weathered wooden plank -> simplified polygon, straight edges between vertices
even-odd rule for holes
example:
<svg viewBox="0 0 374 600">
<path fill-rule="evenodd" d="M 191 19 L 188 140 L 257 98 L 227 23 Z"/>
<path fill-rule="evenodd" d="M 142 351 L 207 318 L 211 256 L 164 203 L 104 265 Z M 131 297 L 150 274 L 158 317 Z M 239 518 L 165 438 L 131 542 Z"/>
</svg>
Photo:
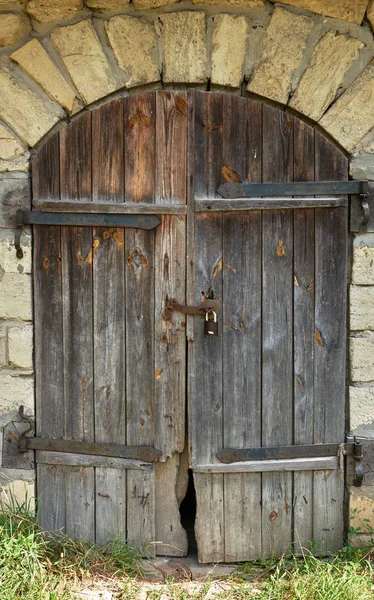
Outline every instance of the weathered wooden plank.
<svg viewBox="0 0 374 600">
<path fill-rule="evenodd" d="M 154 308 L 154 232 L 147 232 L 128 228 L 125 239 L 125 276 L 126 296 L 125 301 L 126 327 L 126 387 L 127 443 L 137 445 L 154 445 L 154 423 L 156 407 L 154 400 Z M 133 202 L 141 200 L 154 204 L 155 128 L 155 100 L 153 92 L 138 96 L 132 96 L 124 98 L 125 132 L 125 199 Z M 129 472 L 127 476 L 127 537 L 143 549 L 155 540 L 155 495 L 154 473 L 148 474 Z"/>
<path fill-rule="evenodd" d="M 294 210 L 294 328 L 293 333 L 294 355 L 294 444 L 307 444 L 313 442 L 314 378 L 313 362 L 314 358 L 314 274 L 315 255 L 314 250 L 314 210 Z M 294 478 L 293 503 L 294 517 L 294 549 L 297 554 L 310 547 L 309 543 L 313 538 L 313 473 L 295 473 Z M 314 128 L 295 118 L 294 123 L 294 181 L 314 181 Z"/>
<path fill-rule="evenodd" d="M 314 422 L 314 442 L 337 442 L 344 439 L 345 411 L 346 296 L 347 258 L 347 209 L 342 208 L 334 209 L 317 209 L 315 213 L 316 274 L 315 289 L 314 378 L 315 401 Z M 314 510 L 313 539 L 320 542 L 319 553 L 324 554 L 335 551 L 341 547 L 343 542 L 343 500 L 344 482 L 343 473 L 337 472 L 328 476 L 318 471 L 314 478 Z M 319 133 L 315 132 L 315 167 L 316 179 L 321 181 L 331 177 L 342 180 L 348 178 L 348 167 L 346 157 Z"/>
<path fill-rule="evenodd" d="M 62 264 L 63 330 L 64 370 L 64 394 L 65 418 L 64 439 L 93 441 L 94 437 L 92 311 L 92 261 L 94 252 L 91 228 L 61 227 Z M 76 118 L 60 132 L 60 176 L 61 198 L 91 199 L 91 114 L 87 112 Z M 74 537 L 95 540 L 94 513 L 94 468 L 70 468 L 66 473 L 66 509 L 67 515 L 66 532 Z"/>
<path fill-rule="evenodd" d="M 199 473 L 252 473 L 271 472 L 323 470 L 334 470 L 339 469 L 339 457 L 318 457 L 315 458 L 281 459 L 277 460 L 249 461 L 226 464 L 201 464 L 193 466 L 194 472 Z M 250 502 L 251 510 L 255 508 Z M 238 484 L 243 485 L 238 478 Z M 230 502 L 232 496 L 228 496 Z M 257 498 L 258 502 L 261 499 Z"/>
<path fill-rule="evenodd" d="M 222 333 L 216 337 L 204 336 L 202 319 L 195 318 L 193 324 L 193 341 L 189 346 L 189 405 L 190 459 L 193 464 L 216 461 L 215 454 L 223 446 L 222 377 Z M 219 212 L 212 215 L 201 213 L 195 215 L 194 264 L 194 304 L 201 302 L 202 294 L 214 294 L 215 298 L 222 299 L 222 216 Z M 198 543 L 198 554 L 200 562 L 210 562 L 213 556 L 224 557 L 223 494 L 223 480 L 220 475 L 208 477 L 204 483 L 202 476 L 194 477 L 197 500 L 197 513 L 195 530 Z M 196 139 L 200 140 L 203 134 L 197 130 L 203 128 L 206 139 L 205 143 L 207 148 L 205 156 L 196 156 L 196 160 L 204 163 L 204 168 L 196 172 L 196 193 L 206 184 L 197 181 L 197 177 L 203 177 L 206 183 L 208 195 L 213 197 L 221 181 L 222 157 L 222 95 L 213 96 L 203 94 L 203 107 L 200 107 L 195 120 Z M 218 318 L 220 331 L 222 332 L 222 316 Z"/>
<path fill-rule="evenodd" d="M 199 199 L 195 201 L 195 211 L 200 212 L 205 211 L 209 212 L 220 211 L 236 211 L 263 210 L 309 208 L 327 207 L 336 206 L 348 206 L 347 198 L 334 197 L 318 198 L 295 198 L 289 199 L 281 197 L 275 198 L 254 198 L 221 200 L 217 199 Z"/>
<path fill-rule="evenodd" d="M 60 227 L 34 227 L 34 254 L 33 258 L 34 280 L 35 355 L 36 389 L 36 435 L 46 435 L 57 438 L 62 438 L 64 434 L 64 410 L 62 338 L 63 334 L 62 313 L 61 248 Z M 40 465 L 37 470 L 38 519 L 42 527 L 50 531 L 65 529 L 65 477 L 59 468 Z M 59 182 L 59 137 L 52 137 L 42 146 L 34 160 L 33 194 L 42 197 L 59 198 L 60 191 Z M 50 363 L 46 369 L 46 356 L 48 356 Z"/>
<path fill-rule="evenodd" d="M 263 230 L 263 289 L 262 310 L 264 314 L 262 340 L 262 445 L 280 445 L 292 443 L 293 384 L 292 329 L 293 259 L 293 215 L 287 211 L 265 211 L 262 216 Z M 264 556 L 283 554 L 291 545 L 292 499 L 292 473 L 272 473 L 262 475 L 262 549 Z M 267 182 L 293 180 L 293 118 L 272 107 L 263 105 L 263 180 Z"/>
<path fill-rule="evenodd" d="M 94 376 L 95 432 L 95 442 L 126 444 L 125 353 L 125 327 L 124 246 L 124 229 L 98 227 L 93 230 L 93 296 Z M 95 142 L 92 148 L 92 170 L 93 174 L 92 189 L 93 199 L 106 199 L 123 204 L 124 181 L 123 148 L 123 99 L 112 102 L 92 113 L 92 134 Z M 114 535 L 126 539 L 126 474 L 114 469 L 106 469 L 100 468 L 95 471 L 95 497 L 96 509 L 95 514 L 96 542 L 103 543 Z M 103 152 L 108 153 L 109 158 L 104 159 Z"/>
<path fill-rule="evenodd" d="M 145 471 L 152 470 L 153 468 L 152 464 L 137 460 L 128 459 L 113 457 L 109 457 L 98 455 L 87 455 L 71 453 L 65 453 L 46 451 L 36 451 L 36 460 L 37 464 L 41 464 L 69 466 L 78 466 L 82 467 L 87 466 L 112 469 L 128 469 Z"/>
<path fill-rule="evenodd" d="M 176 214 L 183 215 L 187 213 L 186 205 L 181 203 L 157 205 L 142 203 L 126 202 L 122 203 L 110 202 L 79 202 L 59 201 L 34 199 L 33 204 L 35 209 L 47 212 L 89 213 L 124 214 Z"/>
<path fill-rule="evenodd" d="M 222 262 L 223 284 L 223 419 L 223 436 L 225 447 L 239 447 L 258 446 L 261 442 L 261 212 L 246 213 L 223 213 L 223 258 Z M 231 474 L 224 477 L 225 560 L 250 560 L 261 555 L 261 536 L 257 534 L 258 524 L 261 520 L 261 475 Z M 251 172 L 252 178 L 256 176 L 257 158 L 253 159 L 252 148 L 247 155 L 246 143 L 249 138 L 255 147 L 260 146 L 262 138 L 261 117 L 261 105 L 235 96 L 225 95 L 223 99 L 223 163 L 231 177 L 235 176 L 241 181 L 245 180 L 247 172 Z"/>
</svg>

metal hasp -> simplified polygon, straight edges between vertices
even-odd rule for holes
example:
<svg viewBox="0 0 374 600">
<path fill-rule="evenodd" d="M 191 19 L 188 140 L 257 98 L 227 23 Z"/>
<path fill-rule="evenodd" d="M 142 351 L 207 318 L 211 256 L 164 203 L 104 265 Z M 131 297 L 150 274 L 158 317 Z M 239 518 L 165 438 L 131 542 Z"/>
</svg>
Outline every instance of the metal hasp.
<svg viewBox="0 0 374 600">
<path fill-rule="evenodd" d="M 269 460 L 316 458 L 339 456 L 340 451 L 345 455 L 354 456 L 355 468 L 354 485 L 359 488 L 362 484 L 364 474 L 362 462 L 363 454 L 362 443 L 355 438 L 354 442 L 349 442 L 340 444 L 336 443 L 328 444 L 311 444 L 268 447 L 258 447 L 242 449 L 229 448 L 220 450 L 216 455 L 221 462 L 227 464 L 238 462 Z"/>
<path fill-rule="evenodd" d="M 199 306 L 186 305 L 179 303 L 176 299 L 171 298 L 166 300 L 166 307 L 163 316 L 163 320 L 171 320 L 173 310 L 181 313 L 189 315 L 197 315 L 205 318 L 208 313 L 212 315 L 212 320 L 214 320 L 214 312 L 217 316 L 220 314 L 221 308 L 220 302 L 217 300 L 209 298 L 205 298 Z"/>
<path fill-rule="evenodd" d="M 18 210 L 16 215 L 17 225 L 17 230 L 15 234 L 15 246 L 17 253 L 17 258 L 22 258 L 23 254 L 20 243 L 21 232 L 24 225 L 44 225 L 67 226 L 109 227 L 134 228 L 149 230 L 156 228 L 161 222 L 157 216 L 148 214 L 121 214 L 99 213 L 63 213 L 34 211 Z"/>
</svg>

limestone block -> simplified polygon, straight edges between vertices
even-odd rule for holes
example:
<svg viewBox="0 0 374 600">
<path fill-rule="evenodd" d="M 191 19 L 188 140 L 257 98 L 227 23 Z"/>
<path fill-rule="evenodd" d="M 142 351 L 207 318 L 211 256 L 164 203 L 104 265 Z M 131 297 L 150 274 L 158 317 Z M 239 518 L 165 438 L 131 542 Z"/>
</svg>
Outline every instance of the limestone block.
<svg viewBox="0 0 374 600">
<path fill-rule="evenodd" d="M 9 13 L 2 13 L 0 16 L 0 47 L 12 45 L 18 42 L 30 32 L 31 28 L 30 24 L 27 18 L 19 14 Z"/>
<path fill-rule="evenodd" d="M 0 318 L 11 319 L 32 320 L 32 297 L 31 276 L 26 274 L 2 273 L 0 281 L 0 295 L 1 299 Z"/>
<path fill-rule="evenodd" d="M 357 529 L 361 530 L 364 533 L 368 525 L 374 527 L 374 490 L 372 486 L 367 486 L 363 485 L 361 488 L 351 487 L 350 490 L 350 525 Z"/>
<path fill-rule="evenodd" d="M 349 389 L 350 413 L 350 427 L 352 432 L 356 432 L 360 427 L 374 423 L 374 387 L 351 387 Z"/>
<path fill-rule="evenodd" d="M 374 381 L 374 335 L 366 337 L 350 338 L 349 350 L 350 362 L 350 377 L 353 382 L 361 382 Z"/>
<path fill-rule="evenodd" d="M 133 0 L 131 4 L 135 9 L 140 10 L 145 10 L 150 9 L 157 8 L 170 5 L 175 4 L 181 0 Z"/>
<path fill-rule="evenodd" d="M 16 210 L 21 208 L 26 210 L 30 209 L 31 199 L 30 181 L 27 179 L 18 179 L 2 178 L 0 177 L 0 228 L 12 228 L 16 227 Z"/>
<path fill-rule="evenodd" d="M 26 142 L 33 147 L 53 126 L 59 119 L 63 118 L 64 113 L 61 107 L 54 103 L 46 103 L 26 86 L 21 82 L 17 80 L 6 66 L 2 65 L 0 68 L 0 117 Z"/>
<path fill-rule="evenodd" d="M 87 105 L 115 91 L 118 87 L 108 61 L 105 55 L 97 35 L 92 25 L 91 21 L 85 20 L 74 25 L 58 28 L 52 32 L 51 38 L 63 59 L 67 69 L 83 99 Z"/>
<path fill-rule="evenodd" d="M 370 24 L 373 30 L 374 30 L 374 0 L 370 0 L 367 10 L 367 17 Z"/>
<path fill-rule="evenodd" d="M 8 365 L 7 346 L 7 329 L 6 325 L 2 324 L 0 324 L 0 367 L 5 367 Z"/>
<path fill-rule="evenodd" d="M 213 44 L 211 63 L 211 82 L 218 85 L 234 87 L 239 87 L 243 79 L 243 71 L 247 45 L 249 30 L 248 22 L 244 16 L 237 16 L 226 14 L 220 14 L 214 17 Z"/>
<path fill-rule="evenodd" d="M 140 19 L 127 16 L 115 16 L 106 23 L 106 32 L 120 68 L 124 71 L 125 77 L 125 85 L 128 87 L 154 82 L 160 80 L 159 63 L 159 56 L 156 33 L 154 27 Z"/>
<path fill-rule="evenodd" d="M 363 179 L 374 180 L 374 158 L 373 154 L 361 153 L 351 159 L 350 164 L 350 174 L 353 179 Z M 372 150 L 374 154 L 374 145 Z"/>
<path fill-rule="evenodd" d="M 30 511 L 35 511 L 35 482 L 26 481 L 21 479 L 17 479 L 12 481 L 11 481 L 6 485 L 1 485 L 0 498 L 0 506 L 5 508 L 14 506 L 14 502 L 21 506 L 23 505 L 27 506 Z M 9 470 L 7 469 L 3 469 L 3 474 Z M 20 473 L 18 472 L 16 477 L 20 477 Z M 30 476 L 28 473 L 27 475 L 28 479 Z"/>
<path fill-rule="evenodd" d="M 34 380 L 32 376 L 19 376 L 15 373 L 1 371 L 0 374 L 0 413 L 10 413 L 8 412 L 18 411 L 20 405 L 24 405 L 32 414 L 34 410 Z"/>
<path fill-rule="evenodd" d="M 320 41 L 315 48 L 310 64 L 305 72 L 295 93 L 290 103 L 291 107 L 314 120 L 319 120 L 334 99 L 339 88 L 342 84 L 347 70 L 358 57 L 359 51 L 365 44 L 355 39 L 329 32 Z"/>
<path fill-rule="evenodd" d="M 349 544 L 352 548 L 368 550 L 370 548 L 371 550 L 373 543 L 374 539 L 372 534 L 348 534 L 348 538 Z"/>
<path fill-rule="evenodd" d="M 31 324 L 26 324 L 26 325 L 11 327 L 8 328 L 8 355 L 9 361 L 12 366 L 29 369 L 32 369 L 33 365 L 33 328 Z"/>
<path fill-rule="evenodd" d="M 59 103 L 70 113 L 76 112 L 80 104 L 74 91 L 57 68 L 41 44 L 37 39 L 33 39 L 12 54 L 10 58 L 19 64 L 44 90 L 51 98 Z"/>
<path fill-rule="evenodd" d="M 374 285 L 374 233 L 359 234 L 354 238 L 353 249 L 352 282 L 357 285 Z"/>
<path fill-rule="evenodd" d="M 183 11 L 185 12 L 162 14 L 159 19 L 161 25 L 163 46 L 163 80 L 167 83 L 194 83 L 204 82 L 207 80 L 206 67 L 207 58 L 206 47 L 206 30 L 205 13 L 201 12 Z"/>
<path fill-rule="evenodd" d="M 234 6 L 238 6 L 250 8 L 263 8 L 264 4 L 263 0 L 192 0 L 193 4 L 206 4 L 211 5 Z"/>
<path fill-rule="evenodd" d="M 82 0 L 59 0 L 57 3 L 56 0 L 30 0 L 27 5 L 26 9 L 30 16 L 40 23 L 45 23 L 59 21 L 73 16 L 84 7 Z"/>
<path fill-rule="evenodd" d="M 121 10 L 127 8 L 131 0 L 86 0 L 85 4 L 89 8 L 95 11 L 101 12 L 102 11 L 112 11 Z"/>
<path fill-rule="evenodd" d="M 17 258 L 14 246 L 14 230 L 4 229 L 0 229 L 0 272 L 4 273 L 31 273 L 32 263 L 31 234 L 25 230 L 21 236 L 21 245 L 24 255 L 22 259 Z"/>
<path fill-rule="evenodd" d="M 374 125 L 374 64 L 370 64 L 348 89 L 343 93 L 322 118 L 319 122 L 321 126 L 347 150 L 351 152 L 361 139 L 371 130 Z"/>
<path fill-rule="evenodd" d="M 0 124 L 0 159 L 7 160 L 15 158 L 24 154 L 25 150 L 23 146 L 19 141 L 12 133 L 9 129 L 4 126 L 5 125 Z"/>
<path fill-rule="evenodd" d="M 350 327 L 352 331 L 362 330 L 374 330 L 374 286 L 354 286 L 356 285 L 350 287 Z"/>
<path fill-rule="evenodd" d="M 293 88 L 293 77 L 303 58 L 306 47 L 308 37 L 313 27 L 313 20 L 308 17 L 290 12 L 282 8 L 276 7 L 274 11 L 264 39 L 263 48 L 251 79 L 248 85 L 248 90 L 284 104 L 287 103 L 289 95 Z"/>
<path fill-rule="evenodd" d="M 282 0 L 282 3 L 303 8 L 319 14 L 325 15 L 334 18 L 341 19 L 360 24 L 363 20 L 368 2 L 368 0 L 286 0 Z M 275 2 L 279 0 L 269 0 Z"/>
</svg>

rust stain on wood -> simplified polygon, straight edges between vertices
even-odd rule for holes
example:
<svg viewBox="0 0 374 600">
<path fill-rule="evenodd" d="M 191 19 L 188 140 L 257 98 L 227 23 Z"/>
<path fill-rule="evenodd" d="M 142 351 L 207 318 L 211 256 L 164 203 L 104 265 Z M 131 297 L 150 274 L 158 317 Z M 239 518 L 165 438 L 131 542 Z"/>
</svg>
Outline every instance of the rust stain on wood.
<svg viewBox="0 0 374 600">
<path fill-rule="evenodd" d="M 314 339 L 315 343 L 321 347 L 325 347 L 325 344 L 320 331 L 317 329 L 315 329 L 314 334 Z"/>
<path fill-rule="evenodd" d="M 229 323 L 225 323 L 225 327 L 232 329 L 236 331 L 239 331 L 239 329 L 233 325 Z"/>
<path fill-rule="evenodd" d="M 224 178 L 227 182 L 241 183 L 241 179 L 237 172 L 233 170 L 231 166 L 227 165 L 222 167 L 222 174 Z"/>
<path fill-rule="evenodd" d="M 294 285 L 300 288 L 300 290 L 305 291 L 310 291 L 314 289 L 314 281 L 313 281 L 308 285 L 306 286 L 300 285 L 296 275 L 294 275 Z"/>
<path fill-rule="evenodd" d="M 276 252 L 277 256 L 281 258 L 282 257 L 285 255 L 285 249 L 283 241 L 280 238 L 278 241 L 278 246 Z"/>
<path fill-rule="evenodd" d="M 48 257 L 45 257 L 43 261 L 43 267 L 45 270 L 48 275 L 49 265 L 50 267 L 50 261 Z"/>
</svg>

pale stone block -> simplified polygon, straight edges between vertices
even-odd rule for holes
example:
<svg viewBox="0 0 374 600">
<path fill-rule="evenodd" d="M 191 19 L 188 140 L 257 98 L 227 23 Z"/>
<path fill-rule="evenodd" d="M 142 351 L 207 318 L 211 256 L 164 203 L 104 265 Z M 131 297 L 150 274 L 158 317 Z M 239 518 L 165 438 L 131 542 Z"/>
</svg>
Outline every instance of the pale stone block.
<svg viewBox="0 0 374 600">
<path fill-rule="evenodd" d="M 27 5 L 26 9 L 30 16 L 40 23 L 45 23 L 59 21 L 73 16 L 83 8 L 83 4 L 82 0 L 58 0 L 58 2 L 55 0 L 30 0 Z"/>
<path fill-rule="evenodd" d="M 7 344 L 7 326 L 3 324 L 0 323 L 0 367 L 5 367 L 8 365 Z"/>
<path fill-rule="evenodd" d="M 237 6 L 251 8 L 263 8 L 264 4 L 263 0 L 192 0 L 193 4 L 205 4 L 212 5 L 233 6 Z"/>
<path fill-rule="evenodd" d="M 353 179 L 363 179 L 374 180 L 374 143 L 373 142 L 373 146 L 365 145 L 367 151 L 373 153 L 371 154 L 361 153 L 351 159 L 350 164 L 350 174 Z M 362 143 L 361 141 L 360 147 Z"/>
<path fill-rule="evenodd" d="M 319 122 L 322 127 L 348 151 L 352 151 L 358 143 L 374 126 L 374 65 L 370 64 L 348 89 L 343 93 L 322 118 Z"/>
<path fill-rule="evenodd" d="M 74 91 L 57 68 L 41 44 L 37 39 L 33 39 L 12 54 L 10 58 L 19 64 L 44 90 L 51 98 L 63 106 L 69 113 L 76 112 L 81 105 Z"/>
<path fill-rule="evenodd" d="M 374 423 L 374 387 L 351 387 L 349 388 L 350 408 L 350 427 L 353 432 L 363 425 L 368 425 Z"/>
<path fill-rule="evenodd" d="M 343 83 L 345 75 L 352 64 L 358 57 L 359 51 L 365 44 L 355 39 L 329 32 L 319 42 L 315 48 L 310 64 L 305 72 L 295 93 L 290 102 L 290 106 L 301 113 L 316 121 L 320 119 L 328 107 L 334 99 L 339 88 Z"/>
<path fill-rule="evenodd" d="M 218 85 L 234 87 L 239 87 L 243 79 L 243 73 L 249 30 L 248 22 L 244 16 L 237 16 L 226 14 L 220 14 L 214 17 L 213 44 L 211 63 L 211 82 Z"/>
<path fill-rule="evenodd" d="M 159 19 L 161 25 L 163 46 L 163 80 L 167 83 L 196 83 L 207 81 L 206 67 L 207 60 L 206 43 L 206 25 L 205 12 L 185 11 L 183 12 L 162 14 Z"/>
<path fill-rule="evenodd" d="M 5 160 L 13 159 L 22 155 L 25 151 L 24 147 L 8 128 L 1 124 L 0 125 L 0 159 Z"/>
<path fill-rule="evenodd" d="M 374 491 L 372 486 L 366 486 L 364 485 L 360 488 L 350 487 L 350 525 L 364 532 L 368 525 L 370 526 L 374 526 Z"/>
<path fill-rule="evenodd" d="M 0 318 L 27 320 L 32 320 L 32 298 L 31 275 L 25 274 L 3 273 L 0 280 L 0 296 L 1 300 L 0 313 Z"/>
<path fill-rule="evenodd" d="M 0 273 L 31 273 L 32 263 L 31 234 L 27 231 L 23 231 L 21 237 L 21 247 L 23 251 L 23 259 L 18 259 L 16 255 L 16 251 L 14 247 L 14 237 L 15 231 L 7 229 L 0 229 Z"/>
<path fill-rule="evenodd" d="M 350 377 L 353 382 L 363 382 L 374 381 L 374 335 L 366 337 L 350 338 L 349 350 L 350 360 Z"/>
<path fill-rule="evenodd" d="M 2 13 L 0 16 L 0 47 L 10 46 L 18 42 L 30 32 L 31 28 L 28 19 L 21 15 L 13 13 Z"/>
<path fill-rule="evenodd" d="M 49 106 L 44 103 L 42 99 L 35 94 L 13 76 L 9 69 L 4 66 L 0 67 L 0 116 L 17 134 L 23 140 L 31 146 L 34 146 L 53 126 L 59 119 L 63 118 L 64 114 L 62 108 L 58 105 L 51 102 Z"/>
<path fill-rule="evenodd" d="M 367 549 L 372 547 L 374 539 L 373 540 L 374 536 L 370 534 L 348 534 L 348 540 L 351 547 L 358 549 Z"/>
<path fill-rule="evenodd" d="M 96 32 L 93 27 L 91 21 L 85 20 L 74 25 L 58 28 L 52 32 L 51 38 L 58 50 L 75 85 L 82 96 L 87 105 L 115 91 L 118 87 L 108 61 L 105 55 Z"/>
<path fill-rule="evenodd" d="M 28 324 L 26 325 L 13 327 L 9 327 L 8 332 L 8 353 L 9 363 L 13 366 L 28 369 L 33 369 L 33 326 Z"/>
<path fill-rule="evenodd" d="M 131 0 L 86 0 L 85 4 L 89 8 L 95 11 L 100 11 L 121 10 L 127 8 Z"/>
<path fill-rule="evenodd" d="M 31 376 L 20 376 L 16 373 L 12 374 L 2 371 L 0 374 L 0 413 L 8 413 L 18 411 L 20 405 L 24 405 L 28 410 L 31 415 L 34 411 L 34 378 Z"/>
<path fill-rule="evenodd" d="M 144 10 L 157 8 L 170 5 L 175 4 L 181 0 L 132 0 L 132 5 L 135 9 L 140 10 Z"/>
<path fill-rule="evenodd" d="M 352 283 L 359 285 L 374 285 L 374 233 L 359 234 L 354 238 L 353 249 Z"/>
<path fill-rule="evenodd" d="M 370 24 L 373 30 L 374 30 L 374 0 L 370 0 L 369 5 L 367 9 L 367 17 Z"/>
<path fill-rule="evenodd" d="M 16 209 L 30 209 L 31 201 L 30 179 L 18 179 L 4 178 L 0 176 L 0 228 L 16 228 Z"/>
<path fill-rule="evenodd" d="M 350 291 L 350 327 L 352 331 L 363 330 L 374 330 L 374 286 L 351 286 Z"/>
<path fill-rule="evenodd" d="M 159 54 L 157 44 L 157 37 L 154 27 L 140 19 L 127 16 L 115 16 L 106 23 L 106 32 L 120 68 L 124 71 L 125 77 L 125 85 L 128 87 L 154 82 L 160 80 L 159 63 Z"/>
<path fill-rule="evenodd" d="M 22 172 L 26 173 L 30 170 L 29 153 L 26 153 L 25 156 L 18 157 L 12 160 L 4 160 L 0 159 L 0 173 L 13 172 Z"/>
<path fill-rule="evenodd" d="M 293 87 L 293 77 L 295 72 L 301 64 L 306 48 L 307 41 L 314 24 L 311 18 L 291 12 L 282 8 L 276 7 L 274 11 L 264 39 L 263 48 L 247 88 L 249 91 L 281 103 L 286 104 Z"/>
<path fill-rule="evenodd" d="M 282 3 L 285 4 L 303 8 L 319 14 L 325 15 L 333 18 L 346 20 L 360 25 L 364 17 L 366 8 L 369 0 L 287 0 L 282 0 Z M 269 0 L 275 2 L 279 0 Z"/>
<path fill-rule="evenodd" d="M 6 508 L 8 507 L 12 508 L 14 505 L 25 506 L 33 513 L 35 510 L 35 483 L 33 482 L 18 479 L 8 483 L 8 485 L 0 485 L 0 507 Z"/>
</svg>

